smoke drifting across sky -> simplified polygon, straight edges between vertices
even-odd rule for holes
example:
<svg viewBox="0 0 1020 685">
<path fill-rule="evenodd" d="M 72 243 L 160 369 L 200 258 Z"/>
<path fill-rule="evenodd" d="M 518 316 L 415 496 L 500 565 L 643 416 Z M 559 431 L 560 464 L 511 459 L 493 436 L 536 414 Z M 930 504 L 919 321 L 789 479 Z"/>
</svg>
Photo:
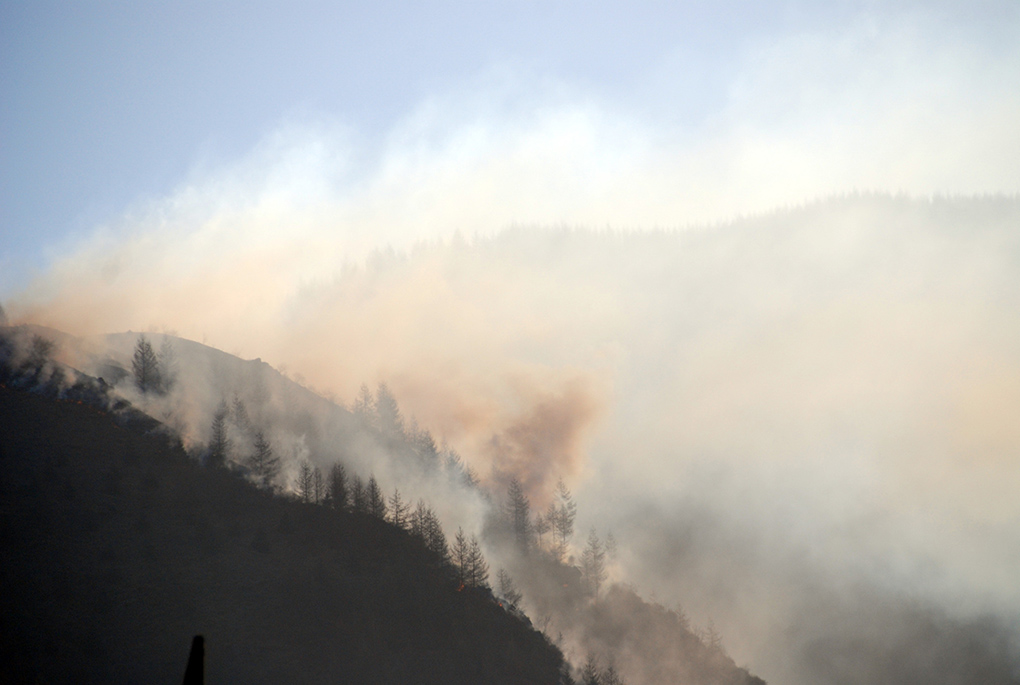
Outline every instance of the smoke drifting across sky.
<svg viewBox="0 0 1020 685">
<path fill-rule="evenodd" d="M 976 35 L 973 22 L 953 28 L 953 12 L 900 8 L 856 13 L 850 21 L 743 46 L 709 115 L 673 119 L 684 55 L 667 58 L 635 88 L 654 94 L 623 105 L 516 63 L 496 64 L 459 88 L 427 98 L 374 146 L 331 116 L 294 117 L 243 158 L 220 168 L 198 168 L 172 194 L 135 205 L 64 252 L 25 289 L 3 303 L 13 318 L 83 334 L 164 327 L 244 357 L 260 357 L 349 402 L 362 382 L 387 381 L 405 409 L 484 472 L 494 468 L 521 473 L 538 500 L 559 475 L 576 487 L 585 525 L 612 526 L 624 546 L 619 571 L 670 601 L 683 601 L 700 620 L 713 615 L 736 659 L 780 683 L 895 681 L 879 668 L 845 671 L 843 648 L 863 639 L 917 649 L 916 627 L 935 615 L 967 627 L 991 614 L 995 639 L 1018 629 L 1020 558 L 1020 438 L 1014 417 L 1020 402 L 1020 200 L 1020 43 L 1016 8 L 1003 7 L 998 33 Z M 856 189 L 911 193 L 916 199 L 880 195 L 813 201 Z M 930 201 L 931 193 L 1001 195 Z M 831 622 L 803 620 L 818 605 Z M 623 233 L 572 231 L 609 226 Z"/>
<path fill-rule="evenodd" d="M 1013 2 L 786 2 L 770 8 L 758 3 L 596 4 L 568 1 L 553 3 L 487 3 L 485 7 L 388 9 L 385 2 L 334 12 L 305 1 L 280 12 L 254 2 L 235 8 L 184 3 L 176 8 L 93 6 L 58 12 L 40 3 L 2 8 L 3 58 L 0 62 L 0 132 L 6 153 L 0 161 L 0 231 L 7 238 L 0 287 L 4 297 L 23 286 L 32 268 L 57 255 L 97 221 L 115 226 L 120 207 L 134 199 L 164 196 L 190 165 L 195 171 L 181 189 L 214 186 L 227 174 L 216 172 L 262 137 L 261 152 L 234 166 L 232 204 L 251 205 L 261 194 L 286 191 L 319 201 L 344 202 L 345 244 L 407 242 L 460 228 L 469 233 L 499 229 L 511 221 L 640 227 L 718 220 L 856 188 L 913 192 L 1015 192 L 1016 172 L 1020 13 Z"/>
</svg>

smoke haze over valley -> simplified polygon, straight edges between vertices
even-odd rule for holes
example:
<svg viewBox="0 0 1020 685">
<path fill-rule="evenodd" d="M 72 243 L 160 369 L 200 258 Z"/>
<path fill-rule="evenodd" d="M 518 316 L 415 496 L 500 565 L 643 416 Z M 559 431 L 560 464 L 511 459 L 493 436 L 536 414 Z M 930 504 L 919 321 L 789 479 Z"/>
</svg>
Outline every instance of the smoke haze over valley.
<svg viewBox="0 0 1020 685">
<path fill-rule="evenodd" d="M 140 189 L 85 230 L 55 238 L 42 262 L 0 279 L 0 297 L 9 321 L 56 339 L 56 360 L 112 383 L 119 394 L 176 430 L 195 455 L 208 445 L 213 414 L 238 396 L 269 426 L 290 488 L 304 459 L 324 469 L 340 458 L 355 472 L 434 503 L 446 530 L 486 536 L 487 497 L 517 478 L 536 511 L 543 512 L 564 480 L 579 506 L 571 553 L 578 564 L 590 528 L 617 540 L 608 578 L 717 631 L 736 663 L 771 683 L 1020 683 L 1020 185 L 1020 13 L 1009 3 L 986 3 L 969 13 L 950 3 L 840 4 L 831 16 L 792 2 L 783 21 L 749 37 L 717 38 L 727 49 L 664 48 L 628 86 L 542 69 L 542 59 L 494 58 L 476 73 L 428 92 L 377 129 L 328 107 L 293 110 L 263 126 L 246 153 L 197 155 L 167 185 Z M 362 435 L 354 419 L 361 385 L 390 389 L 407 425 L 430 432 L 442 453 L 457 452 L 483 491 L 422 475 Z M 111 369 L 129 370 L 139 331 L 176 349 L 180 382 L 167 395 L 148 399 Z M 620 635 L 553 622 L 566 655 L 578 667 L 593 644 L 615 651 L 627 683 L 655 682 L 626 641 L 625 601 L 615 598 Z M 524 608 L 541 628 L 544 608 L 538 584 L 525 587 Z M 492 569 L 520 564 L 488 540 Z M 1 264 L 34 260 L 12 239 Z"/>
</svg>

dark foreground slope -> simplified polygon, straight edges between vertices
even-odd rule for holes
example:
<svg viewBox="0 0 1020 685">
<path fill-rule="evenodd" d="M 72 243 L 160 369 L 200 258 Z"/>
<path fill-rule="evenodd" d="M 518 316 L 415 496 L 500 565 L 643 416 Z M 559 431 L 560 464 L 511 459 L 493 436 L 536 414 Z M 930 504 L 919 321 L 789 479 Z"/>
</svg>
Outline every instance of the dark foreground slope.
<svg viewBox="0 0 1020 685">
<path fill-rule="evenodd" d="M 538 633 L 500 609 L 485 593 L 460 592 L 434 558 L 408 535 L 380 521 L 271 497 L 226 472 L 201 468 L 149 424 L 125 421 L 91 406 L 0 386 L 0 680 L 17 682 L 174 683 L 182 678 L 192 635 L 204 634 L 209 683 L 556 683 L 563 656 Z"/>
</svg>

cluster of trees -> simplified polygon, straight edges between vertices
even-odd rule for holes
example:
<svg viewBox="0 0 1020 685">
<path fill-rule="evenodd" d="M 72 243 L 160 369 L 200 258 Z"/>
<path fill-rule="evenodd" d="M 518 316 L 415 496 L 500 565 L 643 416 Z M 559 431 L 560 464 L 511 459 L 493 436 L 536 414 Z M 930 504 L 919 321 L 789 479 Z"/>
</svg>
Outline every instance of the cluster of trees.
<svg viewBox="0 0 1020 685">
<path fill-rule="evenodd" d="M 10 380 L 19 379 L 32 385 L 46 380 L 47 376 L 54 371 L 51 361 L 56 346 L 53 341 L 35 333 L 27 341 L 15 330 L 6 329 L 6 324 L 0 321 L 0 373 L 0 380 Z"/>
<path fill-rule="evenodd" d="M 510 479 L 507 490 L 504 518 L 506 524 L 512 532 L 514 540 L 520 552 L 527 554 L 533 549 L 540 549 L 553 555 L 556 560 L 562 563 L 566 560 L 569 544 L 574 532 L 574 524 L 577 512 L 577 507 L 570 492 L 561 478 L 558 482 L 555 495 L 545 514 L 532 515 L 529 498 L 524 493 L 522 483 L 515 477 Z M 546 534 L 551 534 L 548 546 L 545 541 Z"/>
<path fill-rule="evenodd" d="M 136 343 L 132 363 L 132 371 L 135 385 L 141 393 L 163 395 L 170 393 L 177 382 L 178 372 L 178 363 L 175 349 L 169 337 L 164 336 L 159 353 L 155 351 L 151 343 L 145 335 L 141 333 Z"/>
<path fill-rule="evenodd" d="M 519 480 L 511 477 L 508 485 L 502 523 L 511 532 L 514 543 L 521 554 L 526 555 L 536 551 L 551 555 L 558 563 L 573 563 L 573 556 L 568 556 L 577 512 L 577 505 L 562 479 L 558 481 L 555 495 L 544 514 L 532 515 L 529 501 Z M 608 563 L 615 557 L 616 544 L 611 532 L 603 542 L 592 527 L 580 560 L 580 568 L 587 590 L 596 601 L 608 575 Z M 548 543 L 544 542 L 547 534 L 551 537 Z"/>
<path fill-rule="evenodd" d="M 624 681 L 616 670 L 615 666 L 611 660 L 604 668 L 600 665 L 598 657 L 592 653 L 588 653 L 585 663 L 581 668 L 580 679 L 580 685 L 625 685 Z"/>
<path fill-rule="evenodd" d="M 326 484 L 321 469 L 317 466 L 313 468 L 308 462 L 302 462 L 299 468 L 299 473 L 295 482 L 298 498 L 305 503 L 322 503 L 326 496 Z"/>
<path fill-rule="evenodd" d="M 452 552 L 452 561 L 457 573 L 457 579 L 462 586 L 475 587 L 488 587 L 489 566 L 483 557 L 477 537 L 473 536 L 468 540 L 464 533 L 462 528 L 458 528 Z"/>
<path fill-rule="evenodd" d="M 389 498 L 385 497 L 374 475 L 365 480 L 356 474 L 350 474 L 342 463 L 336 462 L 324 475 L 321 468 L 303 460 L 293 484 L 296 497 L 306 503 L 322 505 L 339 511 L 369 515 L 392 524 L 416 537 L 444 563 L 452 567 L 459 582 L 468 587 L 488 587 L 488 567 L 476 537 L 466 538 L 460 530 L 451 549 L 436 512 L 421 499 L 413 506 L 405 501 L 397 488 Z M 375 435 L 392 450 L 410 452 L 427 468 L 444 467 L 466 485 L 477 486 L 477 478 L 454 451 L 438 449 L 432 435 L 413 422 L 406 424 L 394 397 L 385 384 L 380 384 L 375 396 L 363 385 L 352 408 L 363 429 Z M 257 486 L 274 490 L 281 468 L 280 461 L 264 431 L 256 429 L 242 400 L 236 394 L 230 407 L 224 400 L 214 415 L 206 455 L 206 464 L 217 469 L 233 465 L 231 431 L 251 441 L 249 449 L 236 463 Z M 151 345 L 141 336 L 135 354 L 151 361 Z"/>
<path fill-rule="evenodd" d="M 1 682 L 134 682 L 184 666 L 188 638 L 214 626 L 207 666 L 210 682 L 272 683 L 293 681 L 296 673 L 309 683 L 554 683 L 563 656 L 529 626 L 500 611 L 486 591 L 457 592 L 454 569 L 439 566 L 417 540 L 369 517 L 343 514 L 278 496 L 267 497 L 238 475 L 201 466 L 156 421 L 130 409 L 107 411 L 8 385 L 0 390 L 0 435 L 2 483 L 38 483 L 39 487 L 4 488 L 3 508 L 6 519 L 42 523 L 20 535 L 3 534 L 5 544 L 3 608 L 0 612 Z M 53 644 L 71 658 L 53 658 Z M 401 503 L 407 527 L 413 512 Z M 418 526 L 435 518 L 422 511 Z M 122 597 L 136 598 L 131 607 L 123 607 Z"/>
<path fill-rule="evenodd" d="M 467 534 L 461 527 L 449 542 L 436 512 L 421 498 L 415 503 L 406 501 L 398 488 L 386 497 L 374 475 L 364 479 L 339 462 L 325 469 L 306 460 L 300 463 L 290 489 L 297 500 L 350 514 L 371 516 L 407 532 L 433 554 L 439 567 L 446 567 L 460 588 L 489 588 L 489 567 L 478 538 Z M 539 569 L 559 565 L 576 569 L 581 586 L 573 585 L 600 607 L 608 600 L 606 585 L 617 545 L 610 532 L 603 538 L 592 528 L 583 547 L 573 548 L 578 507 L 565 483 L 560 479 L 547 508 L 536 514 L 520 480 L 510 477 L 502 504 L 486 527 L 489 543 L 512 547 L 520 559 L 534 554 Z M 412 421 L 406 423 L 390 390 L 382 383 L 374 395 L 363 385 L 351 409 L 365 432 L 373 436 L 397 459 L 409 457 L 426 468 L 449 469 L 469 486 L 477 487 L 477 480 L 453 451 L 438 448 L 431 434 Z M 207 463 L 219 467 L 229 462 L 231 447 L 228 430 L 251 437 L 251 450 L 240 462 L 251 481 L 264 488 L 273 488 L 280 469 L 279 460 L 264 433 L 256 429 L 243 403 L 237 396 L 229 407 L 224 401 L 214 416 Z M 572 672 L 584 684 L 615 685 L 623 682 L 610 660 L 604 668 L 595 657 L 590 657 L 581 670 Z M 502 607 L 519 615 L 523 594 L 505 569 L 498 569 L 493 590 Z M 718 634 L 711 625 L 707 632 L 698 631 L 697 638 L 707 645 L 719 645 Z M 563 682 L 574 682 L 568 674 Z"/>
<path fill-rule="evenodd" d="M 261 430 L 257 430 L 254 435 L 252 451 L 245 462 L 251 478 L 261 487 L 265 489 L 272 489 L 281 467 L 279 457 L 275 455 L 272 445 Z"/>
<path fill-rule="evenodd" d="M 458 530 L 451 550 L 440 521 L 434 510 L 421 498 L 412 509 L 396 487 L 389 498 L 385 498 L 373 474 L 365 481 L 356 474 L 348 474 L 346 467 L 340 462 L 334 463 L 325 478 L 320 468 L 305 461 L 300 466 L 294 485 L 297 498 L 306 503 L 322 505 L 338 511 L 372 516 L 389 523 L 419 539 L 427 549 L 437 556 L 441 564 L 450 565 L 460 586 L 484 588 L 488 586 L 489 569 L 476 536 L 467 537 L 462 528 Z"/>
<path fill-rule="evenodd" d="M 276 455 L 272 445 L 264 431 L 253 426 L 243 402 L 235 395 L 231 409 L 223 402 L 214 414 L 206 458 L 206 464 L 214 468 L 224 468 L 231 464 L 232 441 L 229 436 L 228 419 L 233 423 L 237 431 L 251 440 L 250 449 L 243 458 L 242 465 L 251 479 L 262 488 L 273 489 L 281 469 L 280 458 Z"/>
<path fill-rule="evenodd" d="M 385 383 L 380 383 L 374 396 L 366 384 L 362 384 L 357 397 L 350 408 L 363 430 L 375 436 L 379 443 L 391 454 L 410 457 L 410 463 L 415 463 L 424 470 L 433 472 L 442 467 L 456 481 L 468 487 L 477 487 L 480 479 L 455 451 L 438 445 L 430 432 L 418 425 L 415 419 L 406 422 L 392 393 Z"/>
<path fill-rule="evenodd" d="M 499 594 L 512 610 L 519 610 L 519 605 L 524 597 L 517 587 L 509 573 L 504 569 L 500 569 L 497 574 L 498 590 Z"/>
</svg>

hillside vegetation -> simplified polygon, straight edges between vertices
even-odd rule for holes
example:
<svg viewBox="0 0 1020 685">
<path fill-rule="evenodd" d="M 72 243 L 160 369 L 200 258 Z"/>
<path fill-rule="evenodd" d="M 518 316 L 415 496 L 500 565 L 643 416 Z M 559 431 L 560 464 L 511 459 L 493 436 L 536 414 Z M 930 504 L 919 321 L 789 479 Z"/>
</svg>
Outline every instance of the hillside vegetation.
<svg viewBox="0 0 1020 685">
<path fill-rule="evenodd" d="M 439 560 L 407 533 L 367 515 L 342 513 L 273 496 L 252 487 L 229 471 L 203 469 L 151 421 L 123 421 L 88 404 L 0 387 L 0 543 L 3 549 L 3 679 L 10 682 L 149 683 L 180 682 L 192 634 L 205 635 L 208 682 L 281 683 L 556 683 L 563 663 L 561 654 L 542 635 L 502 609 L 484 590 L 462 591 Z"/>
<path fill-rule="evenodd" d="M 499 549 L 527 596 L 526 602 L 503 568 L 494 594 L 478 541 L 459 532 L 450 546 L 433 511 L 420 500 L 416 508 L 380 497 L 374 476 L 365 483 L 352 471 L 341 495 L 332 471 L 326 494 L 306 480 L 294 490 L 261 480 L 239 460 L 213 460 L 213 446 L 197 445 L 186 451 L 176 431 L 131 406 L 105 382 L 54 362 L 46 338 L 8 329 L 0 341 L 0 543 L 4 553 L 0 657 L 4 679 L 16 682 L 176 682 L 182 676 L 191 635 L 204 634 L 209 682 L 284 683 L 573 683 L 613 685 L 680 679 L 695 684 L 753 685 L 764 682 L 733 664 L 714 635 L 698 635 L 683 616 L 640 599 L 631 589 L 615 585 L 600 593 L 602 543 L 592 532 L 580 569 L 562 559 L 564 547 L 535 538 L 536 517 L 517 483 L 515 510 L 492 507 L 483 525 L 489 549 Z M 462 491 L 490 498 L 454 458 L 441 467 L 433 444 L 423 466 L 421 443 L 432 444 L 426 430 L 392 428 L 385 436 L 363 424 L 337 452 L 351 452 L 373 435 L 393 460 L 410 459 L 419 478 L 458 477 Z M 534 628 L 518 604 L 538 610 L 586 659 L 571 666 L 551 638 Z M 348 423 L 368 410 L 364 405 L 352 414 L 336 406 L 332 412 Z"/>
</svg>

